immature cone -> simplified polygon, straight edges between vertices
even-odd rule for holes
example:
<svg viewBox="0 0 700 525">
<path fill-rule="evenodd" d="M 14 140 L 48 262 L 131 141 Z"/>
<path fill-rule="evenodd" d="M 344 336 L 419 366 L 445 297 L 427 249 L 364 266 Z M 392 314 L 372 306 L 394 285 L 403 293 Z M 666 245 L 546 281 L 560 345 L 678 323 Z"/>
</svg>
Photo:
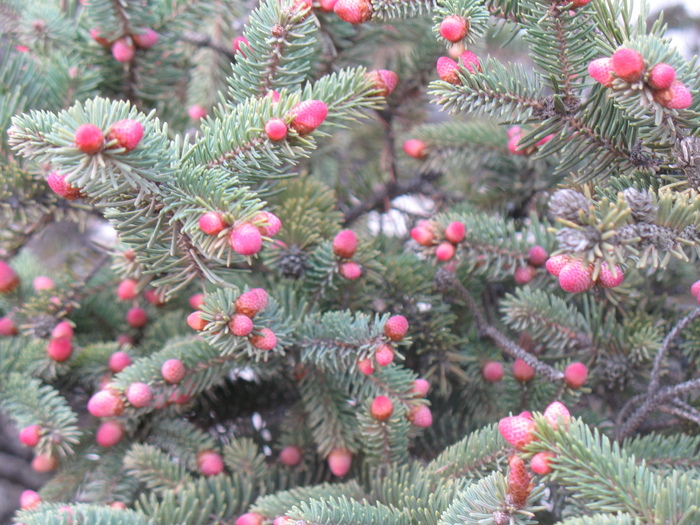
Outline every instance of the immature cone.
<svg viewBox="0 0 700 525">
<path fill-rule="evenodd" d="M 482 375 L 485 380 L 492 383 L 501 381 L 504 375 L 503 367 L 501 363 L 497 361 L 488 361 L 483 365 L 482 370 Z"/>
<path fill-rule="evenodd" d="M 293 118 L 290 127 L 296 131 L 299 135 L 303 136 L 312 132 L 323 123 L 328 113 L 328 109 L 325 103 L 319 100 L 308 100 L 299 103 L 290 110 L 290 114 Z"/>
<path fill-rule="evenodd" d="M 120 372 L 130 365 L 132 361 L 130 355 L 122 351 L 117 351 L 112 354 L 109 359 L 108 366 L 113 373 L 118 373 Z"/>
<path fill-rule="evenodd" d="M 375 360 L 379 366 L 388 366 L 394 359 L 394 351 L 392 347 L 386 344 L 382 344 L 377 347 L 375 354 Z"/>
<path fill-rule="evenodd" d="M 137 34 L 133 34 L 132 38 L 136 46 L 143 49 L 147 49 L 154 46 L 159 40 L 159 36 L 152 28 L 147 28 L 143 33 Z"/>
<path fill-rule="evenodd" d="M 448 57 L 440 57 L 437 61 L 436 66 L 437 74 L 442 81 L 455 85 L 459 85 L 461 82 L 459 76 L 458 77 L 459 65 L 454 60 Z"/>
<path fill-rule="evenodd" d="M 433 244 L 434 236 L 433 232 L 429 229 L 425 227 L 421 226 L 417 226 L 411 229 L 410 236 L 419 244 L 423 246 L 430 246 Z"/>
<path fill-rule="evenodd" d="M 264 301 L 258 291 L 249 290 L 249 291 L 242 294 L 238 297 L 234 303 L 234 307 L 237 314 L 245 315 L 251 318 L 264 308 L 266 303 L 266 296 Z"/>
<path fill-rule="evenodd" d="M 556 456 L 550 452 L 540 452 L 535 454 L 530 461 L 530 467 L 532 471 L 539 475 L 545 475 L 551 473 L 553 470 L 550 464 L 550 460 Z"/>
<path fill-rule="evenodd" d="M 381 96 L 386 97 L 390 95 L 394 90 L 398 82 L 398 75 L 392 71 L 388 70 L 377 70 L 366 73 Z"/>
<path fill-rule="evenodd" d="M 249 42 L 246 37 L 242 36 L 237 36 L 232 39 L 232 46 L 234 53 L 240 53 L 243 57 L 247 57 L 242 46 L 249 46 Z"/>
<path fill-rule="evenodd" d="M 588 72 L 591 77 L 599 83 L 606 87 L 611 87 L 614 79 L 612 72 L 613 72 L 612 59 L 607 57 L 592 60 L 588 66 Z"/>
<path fill-rule="evenodd" d="M 547 406 L 543 415 L 546 420 L 554 430 L 557 430 L 560 422 L 567 428 L 571 417 L 570 413 L 564 404 L 558 401 L 556 401 Z"/>
<path fill-rule="evenodd" d="M 565 254 L 550 257 L 546 262 L 545 266 L 547 271 L 551 274 L 558 277 L 565 266 L 571 262 L 571 257 Z"/>
<path fill-rule="evenodd" d="M 644 72 L 644 60 L 641 54 L 635 50 L 624 48 L 620 48 L 612 55 L 612 69 L 616 76 L 630 83 L 636 82 L 640 80 Z"/>
<path fill-rule="evenodd" d="M 509 459 L 509 465 L 510 469 L 508 473 L 507 481 L 508 485 L 507 496 L 507 501 L 517 507 L 522 507 L 526 505 L 527 499 L 533 487 L 531 480 L 531 475 L 527 471 L 523 459 L 516 455 L 512 455 Z"/>
<path fill-rule="evenodd" d="M 31 468 L 35 471 L 41 473 L 46 473 L 54 471 L 58 465 L 58 461 L 56 457 L 52 455 L 47 453 L 38 455 L 32 460 L 31 464 Z"/>
<path fill-rule="evenodd" d="M 143 137 L 144 131 L 142 123 L 133 119 L 123 119 L 113 124 L 110 129 L 107 136 L 108 141 L 116 140 L 116 147 L 120 148 L 124 148 L 126 152 L 130 152 L 137 147 Z"/>
<path fill-rule="evenodd" d="M 342 477 L 346 475 L 350 468 L 352 460 L 352 453 L 348 450 L 340 448 L 336 448 L 332 450 L 327 459 L 330 470 L 336 477 Z"/>
<path fill-rule="evenodd" d="M 428 394 L 430 387 L 430 383 L 426 380 L 421 378 L 417 378 L 419 379 L 414 380 L 413 387 L 412 391 L 420 397 L 424 397 Z"/>
<path fill-rule="evenodd" d="M 447 40 L 451 42 L 458 42 L 465 38 L 469 30 L 470 25 L 468 20 L 458 15 L 450 15 L 442 20 L 439 30 L 441 35 Z"/>
<path fill-rule="evenodd" d="M 240 314 L 235 314 L 232 318 L 228 325 L 231 332 L 234 336 L 241 337 L 246 337 L 253 331 L 254 325 L 252 320 L 248 316 Z"/>
<path fill-rule="evenodd" d="M 26 510 L 32 509 L 40 504 L 42 500 L 38 493 L 32 490 L 26 490 L 21 493 L 20 498 L 20 505 L 21 509 Z"/>
<path fill-rule="evenodd" d="M 262 211 L 253 218 L 253 223 L 264 223 L 257 226 L 262 235 L 269 237 L 275 236 L 282 228 L 282 222 L 275 214 L 266 211 Z"/>
<path fill-rule="evenodd" d="M 431 411 L 429 407 L 425 405 L 415 405 L 411 407 L 411 408 L 407 417 L 410 422 L 415 426 L 421 428 L 427 428 L 431 426 L 433 420 Z"/>
<path fill-rule="evenodd" d="M 92 39 L 104 47 L 110 47 L 111 45 L 109 41 L 105 38 L 100 36 L 101 32 L 99 29 L 90 29 L 89 33 Z"/>
<path fill-rule="evenodd" d="M 567 366 L 565 370 L 564 377 L 566 384 L 573 389 L 578 389 L 585 383 L 588 375 L 588 369 L 583 363 L 575 362 Z"/>
<path fill-rule="evenodd" d="M 197 463 L 199 471 L 205 476 L 214 476 L 220 474 L 224 469 L 224 463 L 221 455 L 213 451 L 210 450 L 206 451 L 200 452 L 197 458 Z"/>
<path fill-rule="evenodd" d="M 19 285 L 20 281 L 18 276 L 12 267 L 3 261 L 0 261 L 0 293 L 7 293 L 12 291 Z"/>
<path fill-rule="evenodd" d="M 92 155 L 99 152 L 103 148 L 104 142 L 104 136 L 102 130 L 98 127 L 92 124 L 81 124 L 76 130 L 74 140 L 77 148 L 84 153 Z"/>
<path fill-rule="evenodd" d="M 17 335 L 18 331 L 16 325 L 12 319 L 6 316 L 2 316 L 4 317 L 0 317 L 0 336 L 12 336 Z"/>
<path fill-rule="evenodd" d="M 535 277 L 537 273 L 536 269 L 529 264 L 525 266 L 518 266 L 514 273 L 514 279 L 517 284 L 523 285 L 528 283 Z"/>
<path fill-rule="evenodd" d="M 700 293 L 700 280 L 697 280 L 691 287 L 691 294 L 695 297 L 697 298 Z"/>
<path fill-rule="evenodd" d="M 589 267 L 582 268 L 579 260 L 574 260 L 562 268 L 559 274 L 559 283 L 562 289 L 570 293 L 580 293 L 590 289 L 593 283 L 592 278 L 592 269 Z"/>
<path fill-rule="evenodd" d="M 250 337 L 250 343 L 256 348 L 267 351 L 273 350 L 277 344 L 277 340 L 276 335 L 270 328 L 264 328 L 260 330 L 260 335 L 254 335 Z"/>
<path fill-rule="evenodd" d="M 204 330 L 208 323 L 208 321 L 202 318 L 199 311 L 190 313 L 187 318 L 187 323 L 193 330 L 200 331 Z"/>
<path fill-rule="evenodd" d="M 121 63 L 125 63 L 130 62 L 133 58 L 135 54 L 135 50 L 134 46 L 130 45 L 125 39 L 121 38 L 112 43 L 111 50 L 114 59 Z"/>
<path fill-rule="evenodd" d="M 47 355 L 56 362 L 63 362 L 69 359 L 72 354 L 73 347 L 71 339 L 65 338 L 54 338 L 49 341 L 47 348 Z"/>
<path fill-rule="evenodd" d="M 356 234 L 351 230 L 346 229 L 341 231 L 334 237 L 332 245 L 333 252 L 340 257 L 345 258 L 351 258 L 356 253 L 358 242 Z"/>
<path fill-rule="evenodd" d="M 531 247 L 528 256 L 528 260 L 531 265 L 535 267 L 539 267 L 545 265 L 549 257 L 548 254 L 544 248 L 538 245 Z"/>
<path fill-rule="evenodd" d="M 395 315 L 388 319 L 384 327 L 384 332 L 387 337 L 394 341 L 402 340 L 405 336 L 409 327 L 407 319 L 401 315 Z"/>
<path fill-rule="evenodd" d="M 302 458 L 302 452 L 300 448 L 296 446 L 287 446 L 281 451 L 279 456 L 280 460 L 284 465 L 292 467 L 297 465 L 301 462 Z"/>
<path fill-rule="evenodd" d="M 436 250 L 435 254 L 437 259 L 444 262 L 451 260 L 455 253 L 455 249 L 454 245 L 450 242 L 445 241 L 439 244 Z"/>
<path fill-rule="evenodd" d="M 32 286 L 36 292 L 38 292 L 55 288 L 55 282 L 50 278 L 46 276 L 38 276 L 33 279 Z"/>
<path fill-rule="evenodd" d="M 370 412 L 373 418 L 379 421 L 385 421 L 389 419 L 393 411 L 393 403 L 389 397 L 385 396 L 378 396 L 371 402 Z"/>
<path fill-rule="evenodd" d="M 120 395 L 110 390 L 100 390 L 91 397 L 87 406 L 89 412 L 96 417 L 114 417 L 122 414 L 124 407 L 124 402 Z"/>
<path fill-rule="evenodd" d="M 671 65 L 664 63 L 658 63 L 650 70 L 648 81 L 649 85 L 652 89 L 659 90 L 667 89 L 671 87 L 676 79 L 676 74 L 675 70 Z"/>
<path fill-rule="evenodd" d="M 199 227 L 206 235 L 216 235 L 222 231 L 227 225 L 223 218 L 222 214 L 215 212 L 207 212 L 201 216 L 198 222 Z"/>
<path fill-rule="evenodd" d="M 249 512 L 239 516 L 234 525 L 262 525 L 264 520 L 263 516 L 257 513 Z"/>
<path fill-rule="evenodd" d="M 531 418 L 521 416 L 512 416 L 503 418 L 499 421 L 498 428 L 500 433 L 504 439 L 518 450 L 523 450 L 525 446 L 535 440 L 534 429 L 535 431 L 535 423 Z"/>
<path fill-rule="evenodd" d="M 264 130 L 269 139 L 276 142 L 284 140 L 286 138 L 288 130 L 286 122 L 280 118 L 272 118 L 265 123 Z"/>
<path fill-rule="evenodd" d="M 670 100 L 665 106 L 670 109 L 687 109 L 692 103 L 692 95 L 686 86 L 681 81 L 675 81 L 669 90 L 670 90 Z"/>
<path fill-rule="evenodd" d="M 454 244 L 458 244 L 459 242 L 463 241 L 466 235 L 466 228 L 464 224 L 458 221 L 451 222 L 446 228 L 444 235 L 446 239 L 450 242 Z"/>
<path fill-rule="evenodd" d="M 621 268 L 616 264 L 614 268 L 614 272 L 611 270 L 606 262 L 603 262 L 601 266 L 600 273 L 598 278 L 598 282 L 603 286 L 607 288 L 614 288 L 621 285 L 624 280 L 624 275 Z"/>
<path fill-rule="evenodd" d="M 117 444 L 123 438 L 124 432 L 123 426 L 118 421 L 105 421 L 99 426 L 95 436 L 95 440 L 98 445 L 102 447 L 111 447 Z"/>
<path fill-rule="evenodd" d="M 56 172 L 52 172 L 47 178 L 47 182 L 50 188 L 58 195 L 68 200 L 75 200 L 83 197 L 81 190 L 65 182 L 66 175 L 62 175 Z"/>
<path fill-rule="evenodd" d="M 520 359 L 516 359 L 513 363 L 513 375 L 516 380 L 520 382 L 528 382 L 534 378 L 535 374 L 535 369 L 531 366 L 527 364 L 524 360 Z"/>
<path fill-rule="evenodd" d="M 199 104 L 195 104 L 190 106 L 188 110 L 188 116 L 193 120 L 199 120 L 207 116 L 207 109 Z"/>
<path fill-rule="evenodd" d="M 188 303 L 192 309 L 201 309 L 201 307 L 204 303 L 204 295 L 203 293 L 197 293 L 199 294 L 194 294 L 188 298 Z"/>
<path fill-rule="evenodd" d="M 152 289 L 147 289 L 144 293 L 144 298 L 151 304 L 155 306 L 161 306 L 165 304 L 164 298 L 161 296 L 157 290 L 150 288 Z"/>
<path fill-rule="evenodd" d="M 153 395 L 149 385 L 141 382 L 135 382 L 130 384 L 127 390 L 126 395 L 127 400 L 134 408 L 142 408 L 150 405 L 153 398 Z"/>
<path fill-rule="evenodd" d="M 336 15 L 342 20 L 355 25 L 367 22 L 371 17 L 372 11 L 371 0 L 338 0 L 335 4 L 333 9 Z"/>
<path fill-rule="evenodd" d="M 52 331 L 51 336 L 53 338 L 63 338 L 72 339 L 74 335 L 73 329 L 71 325 L 68 321 L 62 321 L 56 325 Z"/>
<path fill-rule="evenodd" d="M 42 430 L 42 426 L 34 424 L 26 427 L 21 430 L 19 434 L 19 438 L 20 442 L 27 446 L 31 447 L 35 447 L 39 443 L 41 436 Z"/>
<path fill-rule="evenodd" d="M 232 229 L 229 238 L 229 244 L 236 253 L 246 256 L 251 256 L 258 253 L 262 247 L 262 237 L 259 230 L 250 223 L 246 222 Z"/>
<path fill-rule="evenodd" d="M 180 359 L 169 359 L 164 362 L 161 367 L 161 375 L 166 382 L 172 384 L 178 384 L 183 380 L 186 374 L 186 368 Z"/>
<path fill-rule="evenodd" d="M 371 359 L 367 358 L 358 361 L 357 365 L 360 372 L 368 376 L 374 373 L 374 367 L 372 363 Z M 392 352 L 392 359 L 393 357 L 393 350 Z"/>
<path fill-rule="evenodd" d="M 129 278 L 124 280 L 120 282 L 117 288 L 117 297 L 121 300 L 128 301 L 132 300 L 136 298 L 138 294 L 137 290 L 138 282 L 134 279 Z"/>
<path fill-rule="evenodd" d="M 462 64 L 469 72 L 473 74 L 481 71 L 482 67 L 479 59 L 476 54 L 471 51 L 467 50 L 460 55 L 460 59 Z"/>
<path fill-rule="evenodd" d="M 143 308 L 135 307 L 128 310 L 126 316 L 126 320 L 129 325 L 135 328 L 141 328 L 148 322 L 148 318 L 147 314 Z"/>
<path fill-rule="evenodd" d="M 427 144 L 421 140 L 415 139 L 411 139 L 404 142 L 403 147 L 405 153 L 409 156 L 418 159 L 424 159 L 427 155 Z"/>
<path fill-rule="evenodd" d="M 339 271 L 340 275 L 346 279 L 351 280 L 356 280 L 362 276 L 362 267 L 357 263 L 353 261 L 342 263 L 339 267 Z"/>
</svg>

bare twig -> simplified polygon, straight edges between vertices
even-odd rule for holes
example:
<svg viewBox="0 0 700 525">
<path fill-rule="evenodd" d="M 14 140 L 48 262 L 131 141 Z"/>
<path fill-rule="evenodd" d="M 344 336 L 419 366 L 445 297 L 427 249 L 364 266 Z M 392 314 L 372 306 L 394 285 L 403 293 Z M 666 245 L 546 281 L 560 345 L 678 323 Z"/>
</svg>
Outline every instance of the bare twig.
<svg viewBox="0 0 700 525">
<path fill-rule="evenodd" d="M 646 416 L 661 405 L 682 394 L 700 390 L 700 379 L 688 381 L 670 387 L 660 388 L 660 381 L 661 369 L 670 346 L 681 331 L 700 316 L 700 308 L 693 311 L 676 324 L 672 330 L 666 336 L 655 358 L 651 374 L 651 380 L 647 389 L 646 393 L 636 396 L 629 400 L 622 409 L 617 420 L 618 424 L 617 439 L 621 440 L 634 432 Z M 627 414 L 631 412 L 632 408 L 643 400 L 642 404 L 627 418 Z"/>
<path fill-rule="evenodd" d="M 552 381 L 560 381 L 565 377 L 562 372 L 542 362 L 536 357 L 522 348 L 489 323 L 469 292 L 461 283 L 454 273 L 441 269 L 436 275 L 436 282 L 440 283 L 438 287 L 443 291 L 452 290 L 456 291 L 460 298 L 465 301 L 474 318 L 480 336 L 489 338 L 494 344 L 513 357 L 521 359 L 534 368 L 537 373 Z"/>
<path fill-rule="evenodd" d="M 689 324 L 700 316 L 700 308 L 697 308 L 680 321 L 667 335 L 664 340 L 655 358 L 651 374 L 651 380 L 647 389 L 647 395 L 653 395 L 658 391 L 659 387 L 661 371 L 662 366 L 665 360 L 666 355 L 671 344 L 678 335 L 681 330 L 685 329 Z"/>
<path fill-rule="evenodd" d="M 670 404 L 660 407 L 660 411 L 669 413 L 688 420 L 700 425 L 700 410 L 697 409 L 678 399 L 672 399 Z"/>
</svg>

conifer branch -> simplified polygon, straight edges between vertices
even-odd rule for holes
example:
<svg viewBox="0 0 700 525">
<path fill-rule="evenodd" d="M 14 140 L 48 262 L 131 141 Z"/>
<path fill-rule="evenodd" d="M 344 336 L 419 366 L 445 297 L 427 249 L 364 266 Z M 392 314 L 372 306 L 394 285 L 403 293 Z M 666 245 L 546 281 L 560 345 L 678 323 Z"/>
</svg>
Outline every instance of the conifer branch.
<svg viewBox="0 0 700 525">
<path fill-rule="evenodd" d="M 466 304 L 472 314 L 480 336 L 489 338 L 494 344 L 513 357 L 521 359 L 550 381 L 557 382 L 564 378 L 564 373 L 542 362 L 533 355 L 520 347 L 489 323 L 469 292 L 462 284 L 453 272 L 441 269 L 436 274 L 435 280 L 438 288 L 444 293 L 452 289 L 456 291 L 458 295 Z"/>
<path fill-rule="evenodd" d="M 700 410 L 697 409 L 678 399 L 673 399 L 670 404 L 661 406 L 660 409 L 662 412 L 666 412 L 688 420 L 700 425 Z"/>
<path fill-rule="evenodd" d="M 664 340 L 655 357 L 651 373 L 651 379 L 647 389 L 647 396 L 654 396 L 657 392 L 659 388 L 661 372 L 668 351 L 671 345 L 678 335 L 683 330 L 700 316 L 700 308 L 696 308 L 679 322 L 674 327 L 667 335 Z"/>
</svg>

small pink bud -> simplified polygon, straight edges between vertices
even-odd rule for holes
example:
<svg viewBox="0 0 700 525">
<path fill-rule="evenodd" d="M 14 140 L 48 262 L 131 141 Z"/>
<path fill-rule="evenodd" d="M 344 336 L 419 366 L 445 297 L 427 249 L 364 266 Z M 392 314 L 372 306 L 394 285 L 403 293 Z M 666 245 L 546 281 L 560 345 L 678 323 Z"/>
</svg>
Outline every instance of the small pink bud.
<svg viewBox="0 0 700 525">
<path fill-rule="evenodd" d="M 207 116 L 207 109 L 201 105 L 197 104 L 193 104 L 195 105 L 190 106 L 188 110 L 188 116 L 193 120 L 198 120 L 202 119 Z"/>
<path fill-rule="evenodd" d="M 450 15 L 443 19 L 440 25 L 439 32 L 445 39 L 451 42 L 458 42 L 465 38 L 469 30 L 469 21 L 462 17 L 457 15 Z"/>
<path fill-rule="evenodd" d="M 262 237 L 259 230 L 249 222 L 245 222 L 232 229 L 229 238 L 229 244 L 236 253 L 246 256 L 250 256 L 258 253 L 262 247 Z"/>
<path fill-rule="evenodd" d="M 416 139 L 411 139 L 404 142 L 403 147 L 405 153 L 409 156 L 418 159 L 424 159 L 427 155 L 427 147 L 426 143 L 420 140 Z"/>
<path fill-rule="evenodd" d="M 152 28 L 147 28 L 145 31 L 139 34 L 133 34 L 132 38 L 136 46 L 143 49 L 147 49 L 154 46 L 159 40 L 159 36 Z"/>
</svg>

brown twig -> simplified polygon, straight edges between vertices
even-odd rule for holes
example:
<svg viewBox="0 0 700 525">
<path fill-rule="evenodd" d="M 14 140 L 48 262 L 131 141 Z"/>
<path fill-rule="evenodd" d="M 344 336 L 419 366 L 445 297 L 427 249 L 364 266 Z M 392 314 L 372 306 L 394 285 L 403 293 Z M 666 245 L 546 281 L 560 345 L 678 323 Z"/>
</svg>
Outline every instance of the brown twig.
<svg viewBox="0 0 700 525">
<path fill-rule="evenodd" d="M 519 346 L 487 321 L 483 313 L 467 289 L 461 283 L 454 273 L 441 269 L 436 275 L 436 280 L 443 291 L 454 290 L 466 304 L 473 316 L 480 336 L 489 338 L 494 344 L 513 357 L 521 359 L 534 368 L 537 373 L 554 382 L 563 381 L 564 373 L 542 362 L 536 357 Z"/>
</svg>

